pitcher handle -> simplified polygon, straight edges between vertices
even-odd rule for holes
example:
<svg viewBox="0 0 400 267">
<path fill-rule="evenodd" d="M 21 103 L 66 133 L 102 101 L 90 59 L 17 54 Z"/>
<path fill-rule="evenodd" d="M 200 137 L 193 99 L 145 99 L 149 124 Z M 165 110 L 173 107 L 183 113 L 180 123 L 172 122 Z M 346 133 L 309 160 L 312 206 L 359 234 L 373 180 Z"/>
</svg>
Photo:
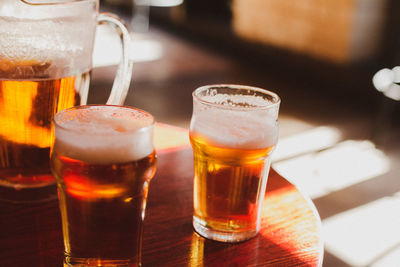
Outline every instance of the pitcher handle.
<svg viewBox="0 0 400 267">
<path fill-rule="evenodd" d="M 109 13 L 100 13 L 98 17 L 98 23 L 101 24 L 105 23 L 114 26 L 121 40 L 122 47 L 122 51 L 121 60 L 118 67 L 111 91 L 110 95 L 106 103 L 106 104 L 111 105 L 123 105 L 129 89 L 132 74 L 133 62 L 129 57 L 129 51 L 131 40 L 129 32 L 124 25 L 116 15 Z"/>
</svg>

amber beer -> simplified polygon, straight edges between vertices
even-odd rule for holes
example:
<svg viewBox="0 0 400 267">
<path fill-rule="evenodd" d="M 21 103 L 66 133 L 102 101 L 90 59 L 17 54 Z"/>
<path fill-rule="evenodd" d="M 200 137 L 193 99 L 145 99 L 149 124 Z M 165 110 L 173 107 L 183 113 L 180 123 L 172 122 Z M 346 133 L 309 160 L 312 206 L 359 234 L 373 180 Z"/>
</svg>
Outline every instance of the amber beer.
<svg viewBox="0 0 400 267">
<path fill-rule="evenodd" d="M 205 237 L 219 241 L 230 242 L 236 242 L 248 239 L 256 235 L 260 225 L 261 207 L 265 192 L 270 163 L 271 154 L 275 147 L 277 140 L 277 111 L 279 104 L 279 98 L 274 94 L 270 95 L 268 91 L 252 87 L 228 85 L 203 86 L 193 93 L 194 104 L 190 130 L 190 140 L 193 148 L 194 162 L 194 206 L 193 225 L 196 231 Z"/>
<path fill-rule="evenodd" d="M 85 106 L 77 108 L 69 109 L 56 115 L 55 120 L 55 142 L 52 150 L 51 159 L 52 170 L 57 180 L 63 229 L 65 252 L 65 266 L 85 265 L 96 264 L 96 266 L 140 266 L 141 250 L 142 227 L 149 183 L 155 172 L 156 166 L 156 157 L 152 141 L 153 118 L 149 114 L 136 109 L 111 106 Z"/>
<path fill-rule="evenodd" d="M 256 228 L 259 201 L 262 201 L 259 190 L 262 186 L 263 178 L 268 172 L 269 165 L 268 158 L 274 147 L 255 149 L 235 148 L 223 147 L 207 142 L 206 138 L 194 134 L 189 137 L 193 147 L 195 166 L 194 184 L 195 188 L 194 204 L 195 220 L 202 222 L 206 222 L 211 228 L 237 230 L 241 232 L 246 231 L 250 231 Z"/>
<path fill-rule="evenodd" d="M 49 168 L 49 149 L 52 142 L 51 131 L 51 122 L 54 114 L 58 111 L 80 104 L 81 94 L 85 94 L 89 77 L 89 73 L 82 73 L 75 76 L 63 77 L 51 76 L 46 72 L 51 66 L 51 62 L 40 63 L 34 60 L 16 61 L 1 59 L 0 66 L 0 185 L 21 190 L 25 188 L 38 188 L 55 183 Z"/>
</svg>

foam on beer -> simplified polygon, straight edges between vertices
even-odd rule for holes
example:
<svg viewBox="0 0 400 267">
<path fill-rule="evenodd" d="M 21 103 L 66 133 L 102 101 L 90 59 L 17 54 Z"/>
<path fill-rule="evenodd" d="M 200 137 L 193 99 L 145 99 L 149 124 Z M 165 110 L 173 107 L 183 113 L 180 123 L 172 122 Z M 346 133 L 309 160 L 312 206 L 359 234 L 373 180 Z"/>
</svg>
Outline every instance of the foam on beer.
<svg viewBox="0 0 400 267">
<path fill-rule="evenodd" d="M 91 13 L 86 6 L 76 10 L 82 14 L 75 13 L 73 17 L 60 14 L 64 9 L 58 10 L 54 8 L 49 12 L 51 6 L 46 8 L 32 8 L 31 6 L 23 4 L 20 1 L 8 0 L 9 5 L 0 10 L 0 58 L 4 62 L 0 62 L 0 78 L 10 78 L 10 73 L 15 73 L 12 78 L 24 79 L 50 77 L 55 78 L 72 76 L 76 75 L 77 71 L 84 73 L 89 71 L 92 67 L 92 50 L 97 22 L 95 15 L 87 15 Z M 36 67 L 28 69 L 30 65 Z M 41 14 L 34 14 L 38 12 Z"/>
<path fill-rule="evenodd" d="M 233 148 L 248 149 L 262 149 L 276 145 L 278 137 L 277 114 L 277 110 L 273 109 L 261 108 L 271 106 L 273 103 L 263 97 L 251 95 L 245 95 L 235 96 L 224 94 L 211 94 L 203 97 L 201 99 L 219 106 L 212 106 L 202 103 L 195 103 L 191 124 L 191 134 L 201 136 L 214 145 Z"/>
<path fill-rule="evenodd" d="M 138 160 L 147 156 L 154 151 L 152 131 L 153 118 L 148 114 L 140 110 L 110 106 L 93 106 L 85 109 L 71 109 L 56 115 L 55 119 L 56 123 L 55 131 L 56 137 L 54 148 L 55 153 L 74 159 L 81 160 L 90 163 L 101 164 L 120 163 Z"/>
</svg>

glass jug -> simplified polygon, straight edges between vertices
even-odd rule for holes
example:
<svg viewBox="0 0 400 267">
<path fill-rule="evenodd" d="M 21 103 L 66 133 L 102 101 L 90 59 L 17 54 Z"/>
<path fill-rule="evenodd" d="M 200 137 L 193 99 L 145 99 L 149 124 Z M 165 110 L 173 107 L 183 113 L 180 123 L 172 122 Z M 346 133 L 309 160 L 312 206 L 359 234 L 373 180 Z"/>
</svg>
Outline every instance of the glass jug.
<svg viewBox="0 0 400 267">
<path fill-rule="evenodd" d="M 107 104 L 121 105 L 124 101 L 129 87 L 132 71 L 132 63 L 128 57 L 130 39 L 128 31 L 118 19 L 111 14 L 99 14 L 99 0 L 0 0 L 0 7 L 0 198 L 4 198 L 5 194 L 12 195 L 11 199 L 15 200 L 35 198 L 35 190 L 54 185 L 54 180 L 49 169 L 49 152 L 52 139 L 51 123 L 54 113 L 72 106 L 86 104 L 92 65 L 92 57 L 96 28 L 99 23 L 105 23 L 113 25 L 120 35 L 122 44 L 122 57 Z"/>
</svg>

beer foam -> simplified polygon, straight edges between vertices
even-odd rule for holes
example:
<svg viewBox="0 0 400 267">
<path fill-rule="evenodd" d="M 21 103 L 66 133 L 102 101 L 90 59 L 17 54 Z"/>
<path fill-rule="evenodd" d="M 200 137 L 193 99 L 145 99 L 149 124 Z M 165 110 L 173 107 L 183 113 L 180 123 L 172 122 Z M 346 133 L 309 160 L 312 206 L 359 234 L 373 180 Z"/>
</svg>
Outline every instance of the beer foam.
<svg viewBox="0 0 400 267">
<path fill-rule="evenodd" d="M 219 93 L 214 89 L 209 89 L 199 102 L 194 101 L 194 111 L 191 122 L 191 133 L 195 135 L 200 135 L 215 145 L 233 148 L 248 149 L 260 149 L 270 147 L 276 145 L 278 138 L 278 127 L 277 122 L 278 108 L 271 108 L 271 106 L 277 103 L 276 99 L 270 99 L 257 95 L 236 95 Z"/>
<path fill-rule="evenodd" d="M 254 114 L 242 114 L 237 112 L 223 111 L 210 110 L 192 117 L 191 126 L 191 133 L 195 135 L 201 135 L 214 145 L 232 148 L 249 149 L 262 149 L 276 145 L 278 138 L 278 129 L 276 120 L 269 117 L 261 117 Z"/>
<path fill-rule="evenodd" d="M 90 163 L 101 164 L 120 163 L 138 160 L 147 156 L 154 151 L 152 134 L 153 120 L 152 116 L 143 111 L 131 108 L 111 106 L 90 106 L 84 109 L 80 108 L 72 109 L 59 113 L 55 117 L 56 126 L 55 131 L 56 138 L 54 146 L 54 151 L 60 155 Z"/>
<path fill-rule="evenodd" d="M 16 78 L 25 79 L 49 77 L 66 77 L 75 75 L 77 71 L 82 72 L 86 72 L 90 70 L 92 66 L 92 48 L 95 35 L 95 28 L 97 24 L 94 16 L 88 16 L 34 19 L 5 16 L 0 18 L 0 58 L 2 62 L 0 67 L 4 74 L 0 73 L 0 78 Z M 28 65 L 23 62 L 33 62 L 34 67 L 27 69 Z"/>
</svg>

